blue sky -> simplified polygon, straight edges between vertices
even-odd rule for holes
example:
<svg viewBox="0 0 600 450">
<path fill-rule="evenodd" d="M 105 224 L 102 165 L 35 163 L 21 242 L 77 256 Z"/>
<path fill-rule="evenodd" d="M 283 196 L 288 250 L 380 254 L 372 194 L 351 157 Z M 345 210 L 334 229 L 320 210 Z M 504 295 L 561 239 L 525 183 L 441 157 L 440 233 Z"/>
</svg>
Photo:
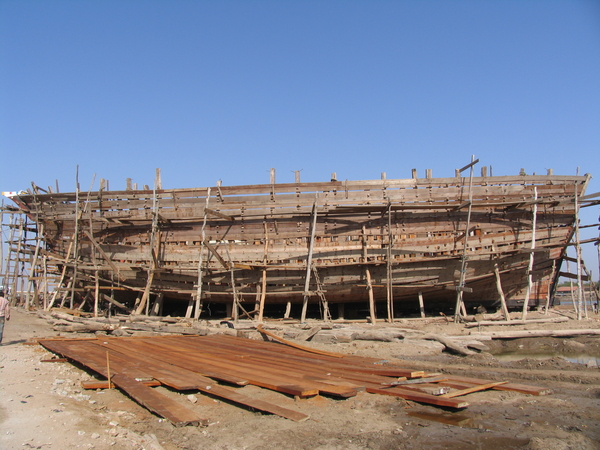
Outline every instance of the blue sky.
<svg viewBox="0 0 600 450">
<path fill-rule="evenodd" d="M 155 168 L 161 168 L 164 188 L 210 186 L 220 179 L 225 184 L 265 183 L 269 181 L 269 167 L 277 168 L 277 182 L 294 182 L 293 170 L 301 170 L 302 181 L 326 181 L 334 171 L 340 179 L 378 179 L 383 171 L 390 178 L 409 178 L 412 168 L 433 170 L 433 176 L 451 176 L 474 155 L 496 175 L 517 174 L 522 167 L 529 173 L 544 174 L 549 167 L 559 174 L 590 173 L 600 178 L 600 1 L 558 1 L 151 1 L 58 1 L 0 0 L 0 190 L 28 189 L 32 180 L 43 188 L 58 181 L 62 191 L 73 190 L 77 165 L 82 189 L 87 190 L 94 176 L 110 180 L 111 189 L 123 189 L 128 176 L 141 185 L 153 183 Z M 585 247 L 586 264 L 598 271 L 596 247 Z M 585 209 L 583 222 L 597 223 L 598 207 Z M 600 183 L 594 177 L 587 193 L 600 192 Z M 599 236 L 595 227 L 582 237 Z"/>
</svg>

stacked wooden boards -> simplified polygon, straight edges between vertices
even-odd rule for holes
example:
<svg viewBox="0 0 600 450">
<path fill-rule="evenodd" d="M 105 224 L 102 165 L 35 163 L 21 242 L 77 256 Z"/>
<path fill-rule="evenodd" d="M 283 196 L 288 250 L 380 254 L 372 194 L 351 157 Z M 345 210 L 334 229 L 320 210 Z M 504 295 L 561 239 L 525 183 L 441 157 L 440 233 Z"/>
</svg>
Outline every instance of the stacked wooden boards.
<svg viewBox="0 0 600 450">
<path fill-rule="evenodd" d="M 548 394 L 546 389 L 504 382 L 495 384 L 487 380 L 450 376 L 434 377 L 423 371 L 408 369 L 373 358 L 323 352 L 315 353 L 278 343 L 258 341 L 222 335 L 208 336 L 161 336 L 138 338 L 105 336 L 89 339 L 46 339 L 38 341 L 46 349 L 81 363 L 106 378 L 145 407 L 177 425 L 200 424 L 207 422 L 195 412 L 149 386 L 161 384 L 179 391 L 196 390 L 249 407 L 298 421 L 308 418 L 305 414 L 241 394 L 234 388 L 250 384 L 301 398 L 314 396 L 319 394 L 344 398 L 355 396 L 359 391 L 400 397 L 409 400 L 457 409 L 467 407 L 469 403 L 455 396 L 490 388 L 515 391 L 535 395 Z M 432 389 L 442 387 L 459 390 L 442 395 L 431 395 Z M 95 388 L 109 385 L 92 383 L 85 387 Z"/>
</svg>

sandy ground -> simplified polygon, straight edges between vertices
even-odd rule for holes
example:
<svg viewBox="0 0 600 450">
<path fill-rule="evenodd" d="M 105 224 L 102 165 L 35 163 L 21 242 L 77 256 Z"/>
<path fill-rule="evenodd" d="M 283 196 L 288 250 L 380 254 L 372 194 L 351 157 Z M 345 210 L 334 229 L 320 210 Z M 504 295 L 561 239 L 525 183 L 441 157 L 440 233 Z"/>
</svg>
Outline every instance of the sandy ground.
<svg viewBox="0 0 600 450">
<path fill-rule="evenodd" d="M 359 341 L 331 344 L 321 337 L 308 345 L 348 353 L 374 356 L 422 369 L 501 381 L 508 380 L 551 388 L 554 394 L 534 397 L 512 392 L 486 391 L 463 397 L 471 404 L 467 409 L 455 412 L 390 397 L 365 393 L 343 400 L 318 396 L 301 400 L 252 386 L 240 387 L 240 392 L 310 414 L 310 419 L 300 423 L 247 409 L 195 392 L 178 393 L 162 387 L 156 388 L 197 411 L 210 422 L 206 427 L 175 427 L 138 405 L 117 389 L 84 391 L 79 382 L 93 378 L 93 374 L 68 362 L 41 362 L 55 356 L 39 346 L 26 343 L 32 338 L 56 336 L 49 323 L 34 313 L 15 309 L 5 329 L 4 344 L 0 349 L 0 449 L 146 449 L 150 450 L 201 449 L 278 449 L 439 449 L 600 449 L 600 371 L 597 366 L 572 363 L 556 356 L 543 360 L 531 357 L 513 362 L 502 362 L 491 354 L 508 350 L 532 353 L 549 352 L 574 356 L 584 354 L 600 356 L 600 337 L 522 339 L 509 341 L 485 341 L 491 351 L 469 356 L 455 356 L 442 351 L 442 346 L 434 342 L 385 342 Z M 405 321 L 394 326 L 405 329 L 419 329 L 451 335 L 469 333 L 462 325 Z M 536 329 L 600 328 L 598 320 L 593 318 L 585 321 L 538 325 Z M 510 327 L 493 326 L 484 331 L 506 330 Z M 522 325 L 510 329 L 525 329 Z"/>
</svg>

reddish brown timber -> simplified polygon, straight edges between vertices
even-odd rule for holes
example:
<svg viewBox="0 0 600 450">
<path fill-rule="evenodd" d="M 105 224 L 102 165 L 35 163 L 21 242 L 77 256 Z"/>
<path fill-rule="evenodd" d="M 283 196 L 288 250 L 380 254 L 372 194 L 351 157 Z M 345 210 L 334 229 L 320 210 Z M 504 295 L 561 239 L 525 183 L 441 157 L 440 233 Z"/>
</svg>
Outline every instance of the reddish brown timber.
<svg viewBox="0 0 600 450">
<path fill-rule="evenodd" d="M 115 383 L 111 383 L 110 387 L 109 386 L 108 380 L 103 381 L 101 380 L 94 381 L 83 381 L 80 383 L 82 387 L 87 390 L 108 389 Z M 161 382 L 155 380 L 151 381 L 142 381 L 134 380 L 149 387 L 161 386 Z"/>
<path fill-rule="evenodd" d="M 509 383 L 499 385 L 494 387 L 493 389 L 509 391 L 513 391 L 526 394 L 538 396 L 543 395 L 548 395 L 552 393 L 552 390 L 547 388 L 509 382 Z M 441 383 L 452 387 L 451 383 L 455 382 L 462 383 L 466 383 L 472 385 L 479 385 L 493 383 L 493 381 L 489 380 L 466 377 L 451 375 L 447 375 L 448 381 Z"/>
<path fill-rule="evenodd" d="M 458 409 L 466 408 L 469 404 L 464 401 L 459 401 L 451 399 L 441 398 L 438 396 L 428 394 L 397 387 L 383 389 L 381 388 L 367 388 L 367 392 L 371 393 L 394 396 L 417 402 Z"/>
<path fill-rule="evenodd" d="M 440 395 L 441 397 L 450 398 L 465 395 L 471 393 L 489 389 L 494 388 L 498 386 L 503 385 L 508 383 L 506 380 L 501 382 L 495 382 L 484 384 L 482 384 L 468 388 Z"/>
<path fill-rule="evenodd" d="M 212 384 L 214 385 L 209 385 L 204 389 L 200 389 L 205 393 L 214 395 L 214 396 L 227 399 L 233 402 L 257 409 L 262 411 L 267 412 L 299 422 L 306 420 L 309 416 L 305 414 L 276 405 L 271 403 L 245 396 L 228 388 Z"/>
<path fill-rule="evenodd" d="M 207 425 L 209 420 L 199 417 L 195 412 L 147 386 L 123 374 L 118 373 L 113 376 L 111 381 L 136 401 L 148 409 L 169 420 L 176 426 L 195 425 Z"/>
</svg>

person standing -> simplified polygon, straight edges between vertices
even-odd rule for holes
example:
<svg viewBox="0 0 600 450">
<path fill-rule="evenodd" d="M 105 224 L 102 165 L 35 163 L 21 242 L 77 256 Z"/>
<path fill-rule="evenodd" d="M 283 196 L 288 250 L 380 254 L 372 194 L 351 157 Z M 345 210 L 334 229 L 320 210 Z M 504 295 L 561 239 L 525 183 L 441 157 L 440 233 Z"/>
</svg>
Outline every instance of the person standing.
<svg viewBox="0 0 600 450">
<path fill-rule="evenodd" d="M 3 332 L 4 328 L 5 320 L 10 320 L 10 309 L 8 300 L 4 296 L 4 292 L 0 290 L 0 345 L 2 342 Z"/>
</svg>

